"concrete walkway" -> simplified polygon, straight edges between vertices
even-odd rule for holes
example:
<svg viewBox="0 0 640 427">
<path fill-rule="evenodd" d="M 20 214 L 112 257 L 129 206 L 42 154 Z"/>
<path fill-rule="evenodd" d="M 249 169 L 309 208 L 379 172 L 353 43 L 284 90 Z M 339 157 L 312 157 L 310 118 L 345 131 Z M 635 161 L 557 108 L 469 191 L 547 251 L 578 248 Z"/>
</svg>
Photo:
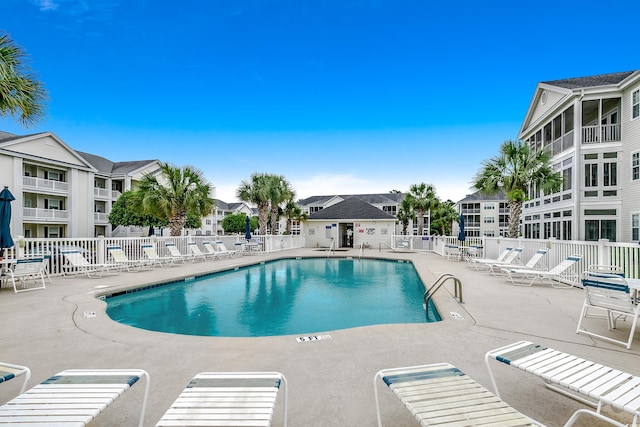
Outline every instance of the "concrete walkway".
<svg viewBox="0 0 640 427">
<path fill-rule="evenodd" d="M 484 352 L 515 341 L 528 340 L 640 375 L 640 340 L 637 335 L 631 350 L 574 333 L 583 299 L 582 289 L 555 289 L 550 286 L 516 287 L 502 279 L 468 268 L 464 262 L 449 261 L 431 253 L 396 253 L 367 250 L 364 256 L 412 260 L 427 287 L 443 273 L 452 273 L 462 281 L 464 304 L 458 304 L 453 297 L 453 284 L 448 284 L 435 295 L 435 302 L 444 320 L 438 323 L 385 325 L 334 331 L 317 331 L 331 335 L 331 339 L 298 343 L 295 336 L 256 338 L 226 338 L 187 336 L 145 331 L 114 322 L 105 313 L 105 303 L 94 297 L 99 294 L 280 257 L 303 256 L 326 256 L 326 252 L 305 249 L 280 253 L 186 264 L 176 267 L 90 279 L 86 277 L 57 278 L 44 290 L 15 294 L 6 285 L 0 292 L 0 361 L 30 366 L 32 373 L 31 386 L 66 368 L 143 368 L 151 375 L 151 388 L 145 421 L 145 426 L 153 426 L 195 374 L 204 371 L 281 371 L 289 381 L 289 423 L 290 427 L 375 426 L 376 420 L 373 392 L 373 376 L 379 369 L 437 362 L 450 362 L 489 388 L 490 382 L 484 364 Z M 526 414 L 550 426 L 562 426 L 573 412 L 585 405 L 546 389 L 540 380 L 518 370 L 496 365 L 494 371 L 504 400 Z M 144 387 L 136 385 L 98 417 L 92 426 L 125 426 L 136 425 Z M 382 386 L 383 419 L 388 426 L 417 426 L 416 421 L 391 393 Z M 19 380 L 0 385 L 0 404 L 17 395 Z M 606 321 L 591 320 L 589 327 L 606 331 Z M 280 400 L 274 419 L 274 426 L 282 424 Z M 631 422 L 625 414 L 605 412 L 624 422 Z M 357 251 L 336 252 L 335 256 L 358 256 Z M 620 322 L 620 336 L 628 331 L 628 323 Z M 582 426 L 605 425 L 584 419 Z"/>
</svg>

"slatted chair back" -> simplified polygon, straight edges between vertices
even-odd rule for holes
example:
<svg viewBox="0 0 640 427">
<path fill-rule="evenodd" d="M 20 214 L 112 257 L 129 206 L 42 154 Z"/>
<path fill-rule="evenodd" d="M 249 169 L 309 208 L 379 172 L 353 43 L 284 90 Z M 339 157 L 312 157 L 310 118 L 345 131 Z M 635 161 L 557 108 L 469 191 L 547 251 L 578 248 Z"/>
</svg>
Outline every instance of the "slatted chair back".
<svg viewBox="0 0 640 427">
<path fill-rule="evenodd" d="M 628 312 L 632 316 L 635 309 L 629 286 L 623 276 L 616 274 L 610 274 L 595 272 L 585 272 L 583 276 L 582 283 L 585 293 L 585 297 L 590 305 L 612 310 L 616 310 Z"/>
<path fill-rule="evenodd" d="M 541 248 L 536 251 L 536 252 L 529 260 L 524 266 L 526 268 L 535 268 L 542 259 L 547 255 L 548 251 L 549 250 L 545 248 Z"/>
</svg>

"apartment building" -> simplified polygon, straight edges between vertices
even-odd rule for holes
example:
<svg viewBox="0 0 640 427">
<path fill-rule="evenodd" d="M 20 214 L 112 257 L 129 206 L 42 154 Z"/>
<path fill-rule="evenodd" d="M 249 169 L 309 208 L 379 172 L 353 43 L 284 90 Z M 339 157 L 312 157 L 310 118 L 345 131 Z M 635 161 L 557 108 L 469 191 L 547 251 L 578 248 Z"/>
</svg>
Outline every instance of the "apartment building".
<svg viewBox="0 0 640 427">
<path fill-rule="evenodd" d="M 156 160 L 113 162 L 102 157 L 74 150 L 53 133 L 49 132 L 20 136 L 0 131 L 0 185 L 9 187 L 16 199 L 13 203 L 11 229 L 14 236 L 21 235 L 28 238 L 91 237 L 115 234 L 107 220 L 112 205 L 122 192 L 130 189 L 145 174 L 159 170 L 160 162 Z M 129 230 L 123 230 L 126 236 Z"/>
<path fill-rule="evenodd" d="M 505 236 L 508 230 L 510 211 L 505 196 L 503 192 L 493 195 L 487 195 L 479 192 L 475 192 L 459 201 L 457 205 L 459 213 L 463 215 L 465 220 L 464 227 L 466 236 L 471 237 L 490 237 Z M 453 235 L 457 235 L 459 229 L 456 223 Z"/>
<path fill-rule="evenodd" d="M 529 201 L 524 204 L 522 222 L 524 238 L 534 238 L 595 241 L 604 237 L 612 241 L 638 241 L 640 237 L 640 70 L 542 82 L 538 83 L 521 128 L 519 138 L 528 143 L 533 150 L 548 150 L 552 155 L 553 168 L 564 176 L 564 187 L 555 194 L 545 194 L 538 188 L 529 188 Z"/>
</svg>

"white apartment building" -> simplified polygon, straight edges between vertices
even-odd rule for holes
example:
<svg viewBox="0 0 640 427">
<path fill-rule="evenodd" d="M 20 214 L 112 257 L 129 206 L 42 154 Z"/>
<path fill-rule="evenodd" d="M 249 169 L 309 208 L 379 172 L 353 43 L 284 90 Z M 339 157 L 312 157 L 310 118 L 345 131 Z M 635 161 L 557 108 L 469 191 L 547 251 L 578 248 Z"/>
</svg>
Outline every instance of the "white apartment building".
<svg viewBox="0 0 640 427">
<path fill-rule="evenodd" d="M 507 236 L 510 214 L 510 211 L 506 199 L 503 192 L 493 195 L 488 195 L 477 192 L 468 195 L 457 203 L 458 212 L 464 216 L 465 221 L 464 226 L 466 237 L 488 237 Z M 460 226 L 456 223 L 453 228 L 453 235 L 457 235 Z"/>
<path fill-rule="evenodd" d="M 21 235 L 28 238 L 93 237 L 100 235 L 112 236 L 114 232 L 108 222 L 108 215 L 115 200 L 145 174 L 159 170 L 159 160 L 151 160 L 124 162 L 113 162 L 101 157 L 73 150 L 52 132 L 21 136 L 0 132 L 0 186 L 7 186 L 16 199 L 12 204 L 11 232 L 15 236 Z"/>
<path fill-rule="evenodd" d="M 529 201 L 524 204 L 522 221 L 524 238 L 550 238 L 593 241 L 602 238 L 624 242 L 640 240 L 640 70 L 625 72 L 550 81 L 538 83 L 520 131 L 519 138 L 525 141 L 535 150 L 549 150 L 553 156 L 552 160 L 555 170 L 561 172 L 565 181 L 564 187 L 557 193 L 545 194 L 537 188 L 530 188 Z"/>
</svg>

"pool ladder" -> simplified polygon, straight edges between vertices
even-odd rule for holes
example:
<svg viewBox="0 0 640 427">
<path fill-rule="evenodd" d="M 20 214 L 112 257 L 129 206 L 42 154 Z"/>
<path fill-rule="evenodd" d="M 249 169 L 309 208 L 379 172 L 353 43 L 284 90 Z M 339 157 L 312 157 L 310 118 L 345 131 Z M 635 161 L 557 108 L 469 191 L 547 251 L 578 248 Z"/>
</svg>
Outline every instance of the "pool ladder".
<svg viewBox="0 0 640 427">
<path fill-rule="evenodd" d="M 458 278 L 451 274 L 446 273 L 440 276 L 423 295 L 423 298 L 425 310 L 428 313 L 429 308 L 428 303 L 436 291 L 448 280 L 454 280 L 454 297 L 458 299 L 459 303 L 463 303 L 462 290 L 462 286 L 461 282 Z"/>
</svg>

